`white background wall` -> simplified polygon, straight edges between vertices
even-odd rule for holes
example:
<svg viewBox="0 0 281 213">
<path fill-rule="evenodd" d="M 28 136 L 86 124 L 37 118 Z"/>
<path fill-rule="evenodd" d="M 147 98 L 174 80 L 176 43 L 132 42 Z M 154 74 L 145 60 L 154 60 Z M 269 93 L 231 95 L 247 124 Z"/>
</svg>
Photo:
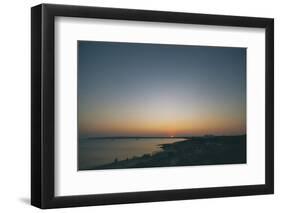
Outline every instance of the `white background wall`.
<svg viewBox="0 0 281 213">
<path fill-rule="evenodd" d="M 0 46 L 0 96 L 1 100 L 0 119 L 1 142 L 0 151 L 0 212 L 39 212 L 40 210 L 29 205 L 30 189 L 30 7 L 43 2 L 35 0 L 23 1 L 9 0 L 1 2 L 0 23 L 1 21 Z M 281 86 L 280 63 L 279 59 L 281 51 L 280 41 L 281 33 L 281 12 L 280 1 L 268 0 L 261 1 L 239 0 L 228 1 L 224 0 L 196 0 L 192 1 L 184 0 L 121 0 L 117 1 L 111 0 L 104 1 L 100 0 L 55 0 L 51 1 L 45 0 L 44 3 L 75 4 L 94 6 L 117 7 L 158 10 L 165 10 L 187 12 L 250 16 L 271 17 L 275 18 L 275 123 L 275 179 L 275 195 L 256 196 L 229 198 L 208 199 L 137 204 L 116 205 L 106 206 L 62 209 L 50 210 L 50 212 L 144 212 L 214 212 L 218 213 L 223 212 L 233 213 L 240 212 L 280 212 L 281 206 L 281 170 L 280 166 L 281 158 L 281 116 L 281 98 L 280 94 Z"/>
</svg>

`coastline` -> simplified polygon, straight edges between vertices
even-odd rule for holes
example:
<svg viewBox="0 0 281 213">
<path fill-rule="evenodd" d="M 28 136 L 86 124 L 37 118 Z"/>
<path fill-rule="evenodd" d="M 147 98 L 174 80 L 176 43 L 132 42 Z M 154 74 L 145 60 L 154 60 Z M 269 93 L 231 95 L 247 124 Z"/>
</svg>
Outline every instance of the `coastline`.
<svg viewBox="0 0 281 213">
<path fill-rule="evenodd" d="M 178 166 L 213 165 L 226 164 L 239 164 L 246 163 L 246 135 L 240 135 L 236 136 L 218 136 L 196 137 L 181 137 L 187 140 L 164 144 L 159 144 L 162 150 L 158 152 L 150 154 L 145 152 L 142 156 L 134 156 L 128 159 L 118 161 L 117 158 L 114 162 L 98 166 L 92 167 L 88 169 L 82 169 L 85 170 L 120 169 L 135 168 L 163 167 Z"/>
</svg>

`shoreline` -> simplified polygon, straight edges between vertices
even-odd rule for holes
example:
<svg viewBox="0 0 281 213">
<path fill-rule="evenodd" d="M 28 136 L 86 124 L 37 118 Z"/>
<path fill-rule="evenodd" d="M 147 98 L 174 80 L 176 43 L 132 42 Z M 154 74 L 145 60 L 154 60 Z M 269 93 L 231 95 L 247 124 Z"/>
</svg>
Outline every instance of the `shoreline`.
<svg viewBox="0 0 281 213">
<path fill-rule="evenodd" d="M 236 136 L 216 136 L 194 137 L 177 137 L 177 138 L 186 140 L 167 143 L 157 145 L 163 150 L 156 153 L 145 153 L 141 156 L 134 156 L 128 159 L 118 161 L 116 158 L 114 162 L 81 170 L 91 170 L 114 169 L 139 168 L 161 167 L 178 166 L 207 165 L 229 164 L 246 163 L 246 135 L 240 135 Z"/>
</svg>

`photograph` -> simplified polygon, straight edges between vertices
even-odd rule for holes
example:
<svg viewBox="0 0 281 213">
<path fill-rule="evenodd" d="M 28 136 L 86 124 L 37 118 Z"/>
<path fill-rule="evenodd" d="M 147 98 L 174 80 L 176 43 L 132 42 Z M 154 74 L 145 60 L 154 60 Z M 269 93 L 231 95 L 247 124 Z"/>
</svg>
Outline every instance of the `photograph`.
<svg viewBox="0 0 281 213">
<path fill-rule="evenodd" d="M 173 44 L 139 43 L 77 40 L 77 77 L 78 81 L 77 98 L 78 133 L 77 142 L 77 148 L 78 171 L 91 170 L 142 168 L 184 166 L 193 166 L 235 164 L 247 164 L 246 148 L 247 144 L 246 105 L 246 67 L 247 47 L 202 46 Z"/>
<path fill-rule="evenodd" d="M 210 10 L 210 4 L 203 4 L 202 12 L 190 9 L 190 4 L 180 10 L 170 7 L 161 8 L 148 6 L 142 8 L 88 5 L 40 4 L 31 6 L 30 50 L 31 124 L 30 140 L 31 146 L 30 177 L 30 205 L 43 209 L 185 200 L 274 194 L 274 17 L 274 13 L 263 13 L 268 17 L 262 17 L 250 4 L 242 6 L 253 8 L 246 13 L 231 11 L 221 14 L 221 10 Z M 249 211 L 257 203 L 254 197 L 247 200 Z M 11 100 L 19 101 L 18 90 Z M 197 201 L 194 209 L 198 209 Z"/>
</svg>

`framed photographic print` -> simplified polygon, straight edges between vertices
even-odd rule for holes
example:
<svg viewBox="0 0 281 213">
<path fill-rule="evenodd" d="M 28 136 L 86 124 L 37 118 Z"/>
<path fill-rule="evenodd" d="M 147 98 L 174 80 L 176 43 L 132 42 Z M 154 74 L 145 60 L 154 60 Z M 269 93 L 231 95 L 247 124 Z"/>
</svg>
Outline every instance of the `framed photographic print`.
<svg viewBox="0 0 281 213">
<path fill-rule="evenodd" d="M 274 190 L 274 153 L 273 149 L 274 131 L 274 20 L 269 18 L 245 17 L 139 10 L 119 9 L 95 7 L 42 4 L 31 8 L 32 91 L 31 188 L 31 204 L 41 208 L 53 208 L 188 199 L 267 194 L 272 194 Z"/>
</svg>

